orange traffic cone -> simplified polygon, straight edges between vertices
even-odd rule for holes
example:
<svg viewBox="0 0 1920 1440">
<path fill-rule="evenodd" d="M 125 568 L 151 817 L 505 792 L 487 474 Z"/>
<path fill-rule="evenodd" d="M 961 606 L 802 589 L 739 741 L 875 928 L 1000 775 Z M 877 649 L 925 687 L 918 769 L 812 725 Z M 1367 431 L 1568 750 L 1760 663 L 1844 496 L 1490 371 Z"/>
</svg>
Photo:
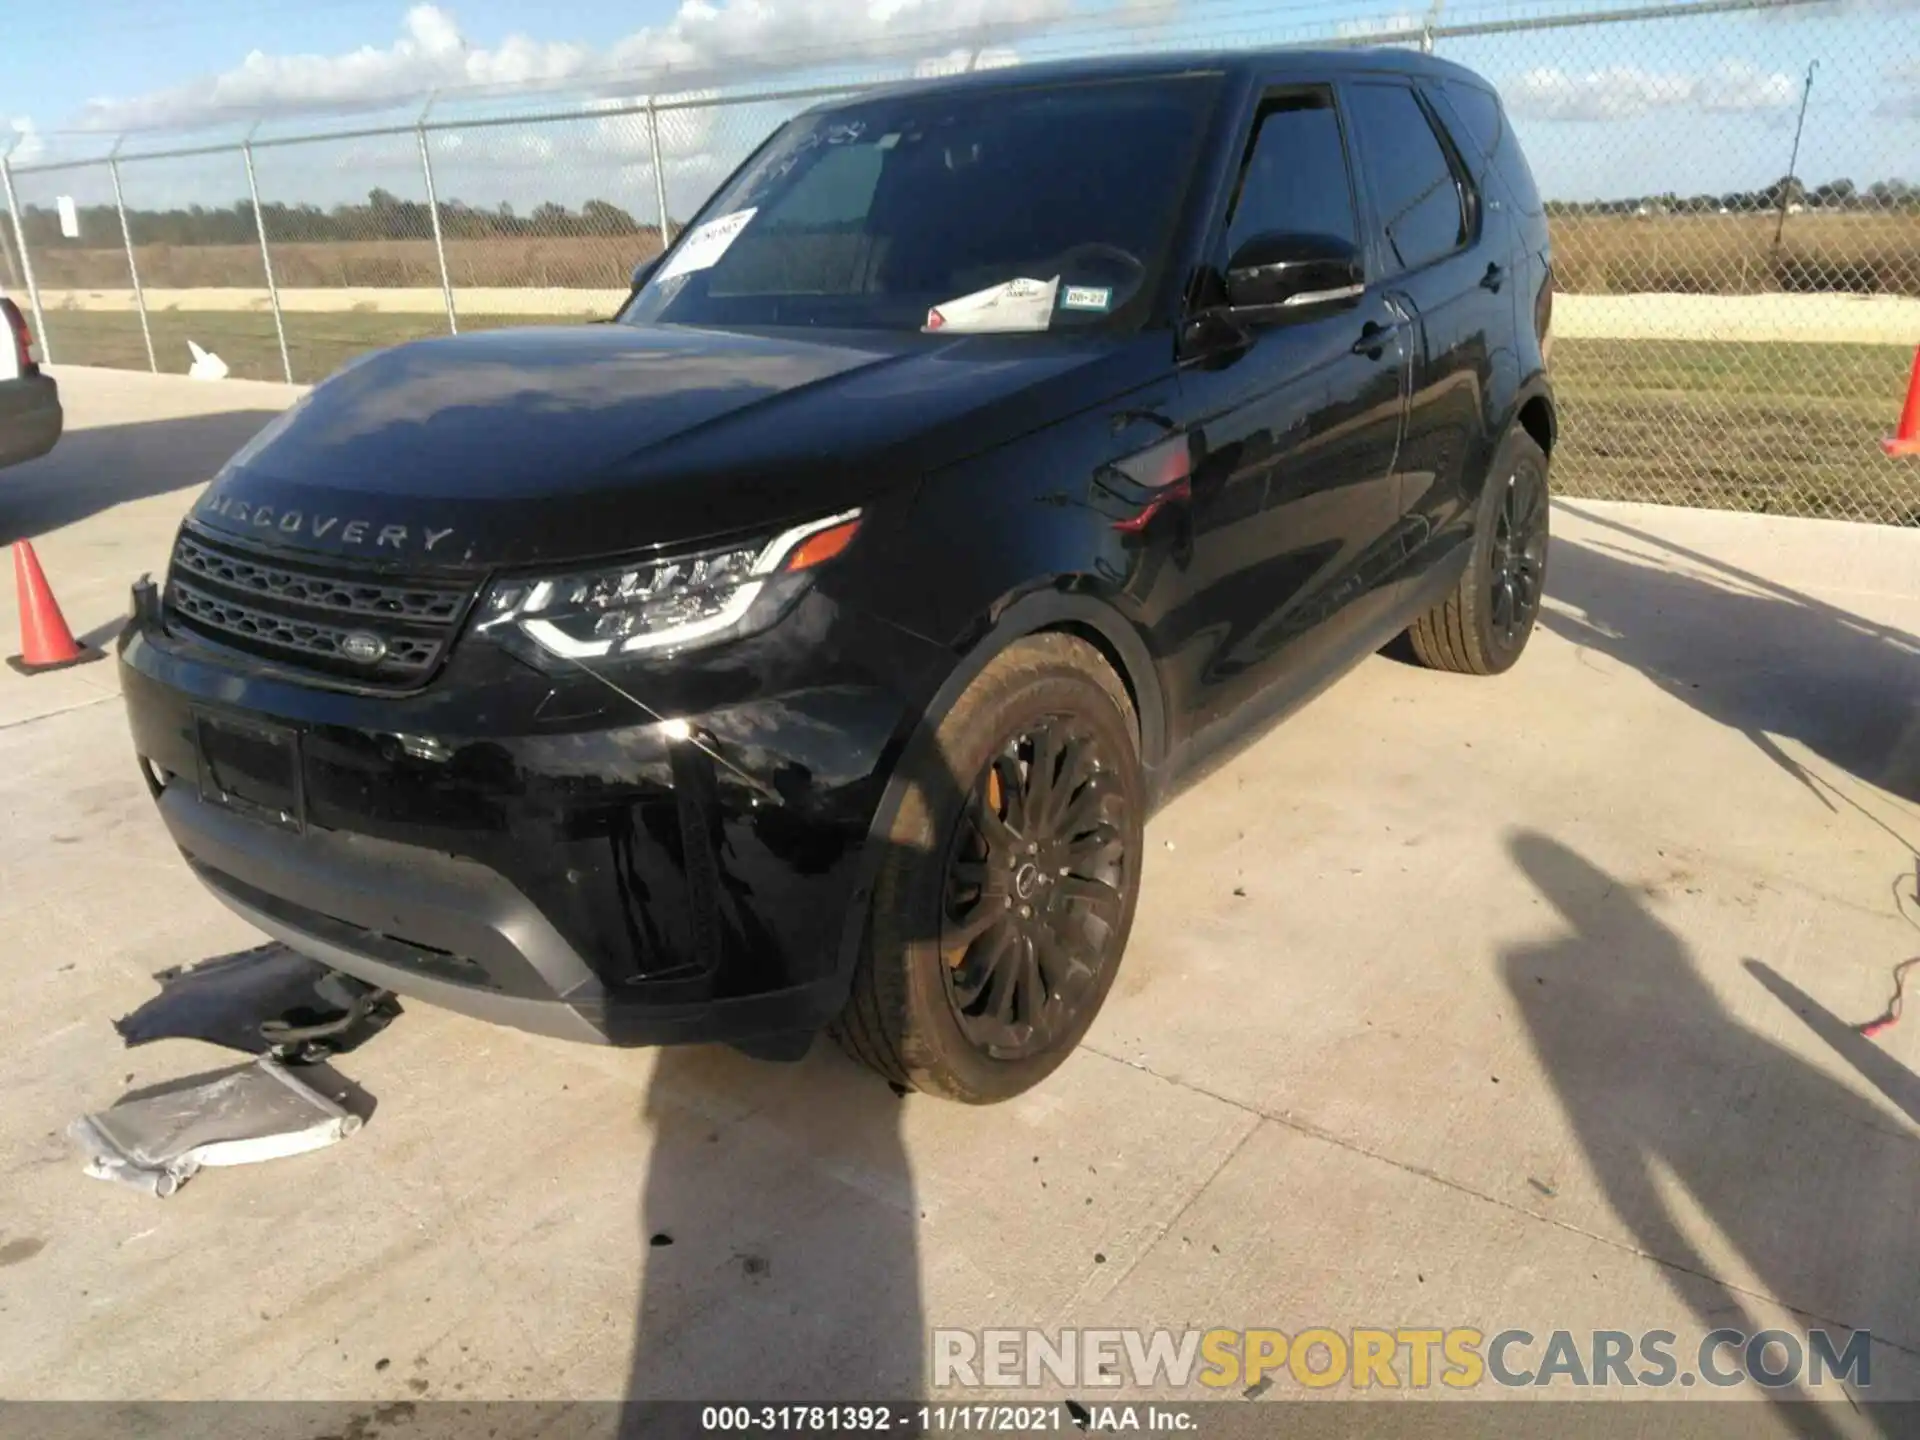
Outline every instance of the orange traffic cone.
<svg viewBox="0 0 1920 1440">
<path fill-rule="evenodd" d="M 101 658 L 102 652 L 80 646 L 66 623 L 30 543 L 21 539 L 12 546 L 22 637 L 20 655 L 7 657 L 8 667 L 27 675 L 70 666 Z"/>
<path fill-rule="evenodd" d="M 1920 349 L 1917 349 L 1904 408 L 1894 436 L 1883 439 L 1882 445 L 1889 456 L 1909 456 L 1920 455 Z"/>
</svg>

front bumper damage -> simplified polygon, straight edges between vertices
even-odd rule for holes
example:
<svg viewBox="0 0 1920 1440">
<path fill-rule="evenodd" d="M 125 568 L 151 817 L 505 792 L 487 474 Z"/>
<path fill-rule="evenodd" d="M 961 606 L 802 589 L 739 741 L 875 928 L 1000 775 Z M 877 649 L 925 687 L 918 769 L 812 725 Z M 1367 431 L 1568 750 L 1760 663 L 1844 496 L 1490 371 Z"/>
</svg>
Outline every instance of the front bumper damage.
<svg viewBox="0 0 1920 1440">
<path fill-rule="evenodd" d="M 121 676 L 136 751 L 167 827 L 194 872 L 220 900 L 269 935 L 339 971 L 396 994 L 538 1033 L 613 1045 L 779 1041 L 820 1028 L 842 1005 L 864 919 L 872 856 L 867 842 L 898 750 L 953 663 L 950 652 L 814 591 L 767 634 L 672 661 L 551 674 L 480 641 L 460 644 L 431 684 L 413 694 L 362 694 L 292 676 L 167 630 L 148 587 L 118 645 Z M 218 736 L 242 735 L 254 769 L 285 763 L 288 777 L 264 802 L 235 780 Z"/>
</svg>

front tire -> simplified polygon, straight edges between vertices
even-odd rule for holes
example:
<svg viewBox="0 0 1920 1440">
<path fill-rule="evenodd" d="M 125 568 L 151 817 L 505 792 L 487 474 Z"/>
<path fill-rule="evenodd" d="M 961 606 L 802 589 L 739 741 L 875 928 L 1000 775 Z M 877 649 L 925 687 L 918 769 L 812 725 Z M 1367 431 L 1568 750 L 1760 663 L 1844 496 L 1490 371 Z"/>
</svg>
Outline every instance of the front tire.
<svg viewBox="0 0 1920 1440">
<path fill-rule="evenodd" d="M 1130 932 L 1138 891 L 1145 800 L 1135 717 L 1122 683 L 1096 649 L 1074 636 L 1050 633 L 1021 639 L 991 661 L 944 717 L 908 749 L 904 800 L 885 838 L 864 942 L 848 1003 L 832 1029 L 842 1049 L 892 1082 L 967 1103 L 994 1103 L 1020 1094 L 1049 1075 L 1079 1043 L 1105 1001 Z"/>
<path fill-rule="evenodd" d="M 1483 676 L 1503 673 L 1518 660 L 1535 626 L 1544 592 L 1550 536 L 1548 458 L 1531 437 L 1516 429 L 1497 454 L 1483 492 L 1468 564 L 1455 590 L 1409 628 L 1407 635 L 1415 656 L 1429 668 Z"/>
</svg>

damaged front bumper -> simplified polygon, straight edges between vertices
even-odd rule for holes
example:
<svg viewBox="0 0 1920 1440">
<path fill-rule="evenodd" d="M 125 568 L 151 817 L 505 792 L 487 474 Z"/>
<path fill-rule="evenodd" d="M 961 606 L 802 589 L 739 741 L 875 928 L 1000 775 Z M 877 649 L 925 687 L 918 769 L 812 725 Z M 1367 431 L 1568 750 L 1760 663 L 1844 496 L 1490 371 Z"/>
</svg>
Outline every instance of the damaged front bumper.
<svg viewBox="0 0 1920 1440">
<path fill-rule="evenodd" d="M 813 592 L 774 631 L 701 655 L 556 676 L 480 641 L 458 644 L 441 675 L 414 694 L 369 694 L 303 681 L 167 630 L 148 590 L 119 644 L 121 676 L 136 751 L 169 831 L 195 873 L 219 899 L 269 935 L 368 984 L 490 1021 L 565 1038 L 622 1045 L 769 1040 L 819 1029 L 842 1005 L 864 919 L 873 824 L 894 756 L 953 661 L 942 649 Z"/>
</svg>

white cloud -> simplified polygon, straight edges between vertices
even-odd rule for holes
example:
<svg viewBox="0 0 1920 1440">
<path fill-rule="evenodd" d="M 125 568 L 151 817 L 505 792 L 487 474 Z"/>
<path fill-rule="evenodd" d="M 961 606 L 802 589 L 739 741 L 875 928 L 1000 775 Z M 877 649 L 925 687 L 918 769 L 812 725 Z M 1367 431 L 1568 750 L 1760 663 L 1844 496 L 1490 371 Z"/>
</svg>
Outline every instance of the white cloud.
<svg viewBox="0 0 1920 1440">
<path fill-rule="evenodd" d="M 85 128 L 108 131 L 187 127 L 238 117 L 290 115 L 387 106 L 434 92 L 479 88 L 604 84 L 622 76 L 670 74 L 704 80 L 723 70 L 836 64 L 946 50 L 968 35 L 999 40 L 1043 30 L 1071 16 L 1073 0 L 872 0 L 861 6 L 834 0 L 684 0 L 671 21 L 635 32 L 604 49 L 515 35 L 490 48 L 469 43 L 452 12 L 427 2 L 407 11 L 401 35 L 385 49 L 368 46 L 336 55 L 277 55 L 253 50 L 239 65 L 218 75 L 132 97 L 91 100 L 79 119 Z M 988 52 L 1006 57 L 1003 45 Z"/>
<path fill-rule="evenodd" d="M 1556 67 L 1541 67 L 1528 71 L 1507 92 L 1508 104 L 1516 114 L 1540 119 L 1589 121 L 1623 118 L 1684 103 L 1691 95 L 1693 83 L 1689 77 L 1620 66 L 1576 75 Z"/>
<path fill-rule="evenodd" d="M 1884 95 L 1876 107 L 1876 113 L 1893 118 L 1920 118 L 1920 60 L 1888 66 L 1884 73 L 1891 92 Z"/>
<path fill-rule="evenodd" d="M 1798 98 L 1801 83 L 1794 76 L 1780 72 L 1766 73 L 1746 60 L 1726 59 L 1719 62 L 1700 80 L 1696 93 L 1697 103 L 1705 110 L 1722 112 L 1778 109 L 1793 105 Z"/>
<path fill-rule="evenodd" d="M 1546 120 L 1597 121 L 1630 118 L 1654 111 L 1689 106 L 1716 112 L 1772 110 L 1793 104 L 1798 94 L 1798 82 L 1790 74 L 1764 72 L 1744 59 L 1723 59 L 1701 74 L 1658 72 L 1625 65 L 1575 74 L 1557 67 L 1541 67 L 1528 71 L 1504 90 L 1510 107 L 1517 115 Z"/>
<path fill-rule="evenodd" d="M 9 162 L 13 164 L 29 164 L 39 159 L 44 154 L 45 144 L 30 117 L 19 117 L 8 122 L 7 128 L 11 133 L 4 137 L 11 147 L 8 153 Z"/>
</svg>

